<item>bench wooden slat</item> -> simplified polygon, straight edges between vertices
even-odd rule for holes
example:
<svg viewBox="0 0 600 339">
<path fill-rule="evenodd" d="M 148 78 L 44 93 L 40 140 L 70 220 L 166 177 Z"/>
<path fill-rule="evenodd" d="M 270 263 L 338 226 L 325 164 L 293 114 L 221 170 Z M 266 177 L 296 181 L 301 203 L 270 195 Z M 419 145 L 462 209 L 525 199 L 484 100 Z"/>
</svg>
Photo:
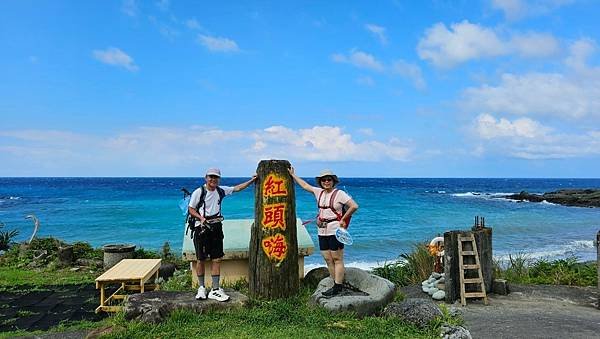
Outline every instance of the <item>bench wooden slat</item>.
<svg viewBox="0 0 600 339">
<path fill-rule="evenodd" d="M 124 281 L 129 280 L 136 280 L 140 279 L 147 280 L 159 269 L 161 263 L 161 259 L 123 259 L 118 263 L 100 276 L 96 278 L 96 282 Z"/>
</svg>

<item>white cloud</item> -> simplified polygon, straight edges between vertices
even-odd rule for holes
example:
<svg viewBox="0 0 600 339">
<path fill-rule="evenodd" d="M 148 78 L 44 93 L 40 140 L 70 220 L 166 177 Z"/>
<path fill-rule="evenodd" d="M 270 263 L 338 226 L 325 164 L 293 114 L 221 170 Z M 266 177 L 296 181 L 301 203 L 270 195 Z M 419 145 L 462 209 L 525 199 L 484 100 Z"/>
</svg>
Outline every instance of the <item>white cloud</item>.
<svg viewBox="0 0 600 339">
<path fill-rule="evenodd" d="M 422 89 L 426 88 L 426 83 L 422 75 L 421 68 L 417 65 L 409 63 L 403 60 L 398 60 L 393 64 L 392 68 L 392 72 L 393 72 L 411 80 L 417 89 Z"/>
<path fill-rule="evenodd" d="M 578 72 L 583 73 L 591 71 L 594 72 L 594 70 L 590 70 L 587 65 L 587 61 L 590 56 L 596 51 L 597 47 L 595 41 L 591 39 L 586 38 L 582 38 L 574 42 L 569 48 L 570 54 L 565 60 L 565 64 L 573 69 Z"/>
<path fill-rule="evenodd" d="M 300 129 L 296 130 L 281 126 L 273 126 L 254 134 L 255 142 L 254 147 L 248 150 L 250 155 L 254 155 L 256 159 L 273 158 L 290 158 L 294 160 L 321 161 L 379 161 L 385 159 L 404 161 L 408 160 L 412 149 L 396 140 L 391 140 L 386 143 L 378 141 L 368 141 L 357 143 L 353 141 L 351 135 L 343 132 L 341 128 L 332 126 L 315 126 L 309 129 Z"/>
<path fill-rule="evenodd" d="M 221 37 L 216 37 L 200 34 L 198 37 L 198 42 L 208 49 L 209 51 L 214 52 L 227 52 L 225 53 L 231 52 L 231 53 L 240 51 L 239 47 L 235 41 L 227 38 Z"/>
<path fill-rule="evenodd" d="M 384 27 L 373 24 L 365 24 L 365 29 L 373 34 L 378 40 L 382 45 L 387 45 L 388 41 L 385 33 L 385 29 Z"/>
<path fill-rule="evenodd" d="M 565 61 L 566 68 L 564 73 L 529 73 L 521 75 L 506 73 L 501 75 L 500 82 L 496 85 L 484 84 L 478 87 L 467 88 L 463 93 L 461 105 L 469 110 L 476 112 L 482 112 L 523 115 L 553 116 L 568 121 L 574 118 L 578 119 L 600 117 L 600 68 L 587 65 L 586 60 L 594 50 L 594 41 L 587 39 L 582 39 L 573 43 L 570 48 L 570 54 Z"/>
<path fill-rule="evenodd" d="M 202 28 L 198 21 L 195 19 L 188 19 L 185 23 L 188 28 L 191 29 L 198 30 Z"/>
<path fill-rule="evenodd" d="M 482 114 L 477 117 L 476 122 L 475 129 L 479 136 L 484 139 L 491 139 L 501 137 L 514 137 L 533 138 L 545 136 L 551 129 L 542 125 L 536 121 L 528 118 L 520 118 L 513 121 L 512 122 L 504 118 L 497 120 L 492 116 L 488 114 Z"/>
<path fill-rule="evenodd" d="M 450 30 L 442 23 L 437 23 L 426 31 L 424 36 L 419 42 L 417 48 L 418 54 L 422 59 L 431 61 L 435 65 L 441 67 L 451 67 L 455 65 L 469 60 L 502 55 L 506 53 L 506 48 L 493 30 L 475 24 L 471 24 L 466 20 L 460 23 L 452 24 Z"/>
<path fill-rule="evenodd" d="M 477 156 L 489 152 L 502 154 L 517 158 L 528 159 L 557 159 L 600 155 L 600 131 L 595 130 L 573 134 L 558 133 L 536 121 L 526 118 L 517 119 L 513 121 L 503 118 L 497 119 L 488 114 L 481 114 L 476 118 L 473 128 L 475 134 L 485 146 L 479 144 L 474 152 Z"/>
<path fill-rule="evenodd" d="M 93 55 L 96 59 L 103 63 L 119 67 L 122 67 L 130 71 L 137 71 L 139 68 L 131 57 L 121 50 L 114 47 L 110 47 L 105 50 L 94 50 Z"/>
<path fill-rule="evenodd" d="M 464 107 L 477 111 L 484 111 L 494 113 L 507 113 L 521 115 L 547 115 L 556 116 L 564 119 L 575 118 L 580 118 L 588 116 L 600 116 L 600 78 L 582 79 L 576 77 L 570 78 L 558 73 L 532 73 L 524 75 L 502 74 L 500 85 L 494 86 L 484 85 L 478 88 L 469 88 L 464 91 Z"/>
<path fill-rule="evenodd" d="M 352 50 L 348 55 L 338 54 L 333 54 L 331 59 L 335 62 L 342 63 L 347 63 L 359 68 L 368 69 L 380 72 L 384 70 L 383 64 L 376 59 L 373 55 L 363 52 L 359 50 Z"/>
<path fill-rule="evenodd" d="M 512 39 L 509 44 L 510 48 L 523 57 L 545 57 L 557 54 L 559 50 L 559 44 L 556 38 L 549 34 L 538 33 L 532 32 L 533 33 L 522 34 L 518 34 L 512 37 Z"/>
<path fill-rule="evenodd" d="M 371 77 L 367 76 L 362 76 L 358 78 L 357 77 L 356 82 L 359 84 L 364 86 L 371 87 L 375 86 L 375 82 Z"/>
<path fill-rule="evenodd" d="M 102 134 L 94 135 L 58 130 L 0 130 L 0 162 L 10 164 L 0 169 L 1 175 L 17 175 L 21 169 L 27 169 L 28 175 L 146 175 L 171 175 L 175 173 L 187 173 L 198 166 L 206 167 L 214 164 L 214 159 L 218 159 L 219 165 L 239 174 L 239 168 L 252 168 L 256 160 L 267 158 L 277 158 L 313 161 L 317 163 L 325 161 L 370 161 L 393 160 L 404 161 L 409 158 L 412 148 L 396 140 L 354 142 L 350 134 L 344 133 L 340 127 L 318 126 L 306 129 L 292 129 L 281 126 L 273 126 L 260 130 L 227 130 L 206 126 L 192 126 L 187 128 L 165 127 L 143 127 L 107 135 Z"/>
<path fill-rule="evenodd" d="M 529 58 L 549 57 L 559 52 L 559 44 L 555 37 L 550 34 L 534 32 L 522 33 L 513 33 L 510 37 L 502 39 L 494 29 L 471 23 L 465 20 L 460 23 L 452 24 L 449 29 L 442 23 L 438 23 L 426 30 L 425 35 L 420 40 L 417 47 L 417 51 L 421 59 L 429 61 L 439 67 L 449 68 L 468 61 L 514 54 Z"/>
<path fill-rule="evenodd" d="M 573 0 L 531 0 L 527 1 L 523 0 L 492 0 L 492 7 L 499 10 L 503 11 L 505 16 L 509 20 L 516 20 L 521 19 L 527 16 L 534 16 L 547 14 L 547 13 L 558 8 L 576 2 Z"/>
<path fill-rule="evenodd" d="M 121 11 L 126 14 L 133 17 L 137 16 L 139 10 L 137 5 L 136 0 L 123 0 L 121 8 Z"/>
</svg>

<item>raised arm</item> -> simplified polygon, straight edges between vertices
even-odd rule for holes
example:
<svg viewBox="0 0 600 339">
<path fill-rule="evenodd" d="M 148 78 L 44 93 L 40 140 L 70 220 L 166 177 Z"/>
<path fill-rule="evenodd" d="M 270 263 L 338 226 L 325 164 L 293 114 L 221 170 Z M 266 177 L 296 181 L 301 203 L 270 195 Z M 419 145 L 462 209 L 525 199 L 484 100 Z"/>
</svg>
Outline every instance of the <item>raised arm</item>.
<svg viewBox="0 0 600 339">
<path fill-rule="evenodd" d="M 258 175 L 254 174 L 251 179 L 247 181 L 234 186 L 233 191 L 236 192 L 243 190 L 246 188 L 256 180 L 257 176 Z"/>
<path fill-rule="evenodd" d="M 311 193 L 315 192 L 314 191 L 314 187 L 309 184 L 304 180 L 295 174 L 294 168 L 293 167 L 289 167 L 288 170 L 290 174 L 296 183 L 297 183 L 305 190 Z"/>
</svg>

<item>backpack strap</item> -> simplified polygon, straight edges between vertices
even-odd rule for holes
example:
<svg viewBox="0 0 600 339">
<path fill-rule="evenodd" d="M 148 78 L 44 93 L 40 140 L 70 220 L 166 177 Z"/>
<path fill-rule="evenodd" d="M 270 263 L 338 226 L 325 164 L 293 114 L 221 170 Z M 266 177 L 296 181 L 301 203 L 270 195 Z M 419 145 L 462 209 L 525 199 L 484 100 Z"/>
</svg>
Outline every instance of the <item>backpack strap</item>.
<svg viewBox="0 0 600 339">
<path fill-rule="evenodd" d="M 339 222 L 342 218 L 342 214 L 338 213 L 335 209 L 334 206 L 335 196 L 336 198 L 338 191 L 339 193 L 339 189 L 334 189 L 334 190 L 331 195 L 328 208 L 335 214 Z"/>
</svg>

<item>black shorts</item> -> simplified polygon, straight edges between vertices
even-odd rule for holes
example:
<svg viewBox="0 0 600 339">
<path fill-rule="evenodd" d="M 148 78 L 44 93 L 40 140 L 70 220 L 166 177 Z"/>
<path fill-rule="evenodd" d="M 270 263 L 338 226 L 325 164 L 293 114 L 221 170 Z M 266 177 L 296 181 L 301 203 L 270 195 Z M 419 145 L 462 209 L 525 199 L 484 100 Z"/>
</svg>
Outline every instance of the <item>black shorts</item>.
<svg viewBox="0 0 600 339">
<path fill-rule="evenodd" d="M 207 231 L 201 234 L 198 228 L 195 232 L 193 240 L 196 256 L 198 260 L 215 259 L 221 258 L 224 256 L 223 247 L 223 242 L 224 236 L 222 228 L 222 223 L 216 223 L 211 225 L 212 231 Z"/>
<path fill-rule="evenodd" d="M 344 248 L 344 244 L 338 241 L 334 234 L 329 236 L 318 236 L 320 250 L 323 251 L 327 250 L 336 251 Z"/>
</svg>

